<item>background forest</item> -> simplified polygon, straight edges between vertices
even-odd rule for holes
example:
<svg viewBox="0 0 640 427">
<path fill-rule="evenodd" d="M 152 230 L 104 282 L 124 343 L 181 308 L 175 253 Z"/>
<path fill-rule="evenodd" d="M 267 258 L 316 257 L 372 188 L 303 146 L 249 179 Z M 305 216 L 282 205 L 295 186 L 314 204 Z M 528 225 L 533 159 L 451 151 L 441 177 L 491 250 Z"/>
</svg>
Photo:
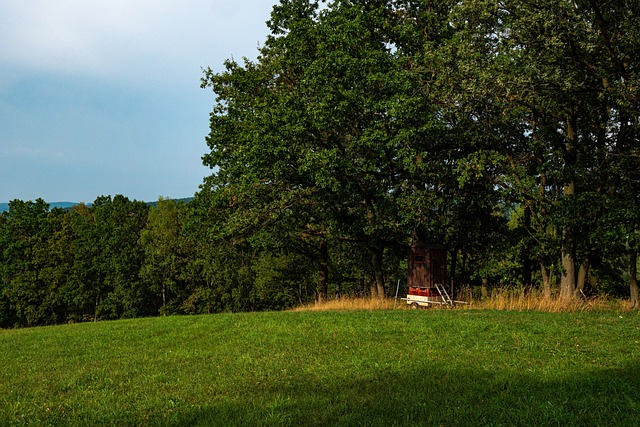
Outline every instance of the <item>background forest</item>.
<svg viewBox="0 0 640 427">
<path fill-rule="evenodd" d="M 122 196 L 99 197 L 92 205 L 50 210 L 45 201 L 11 201 L 9 211 L 0 215 L 0 326 L 6 327 L 165 314 L 278 309 L 343 295 L 390 296 L 398 280 L 405 282 L 408 246 L 418 241 L 445 245 L 449 252 L 449 272 L 456 286 L 539 288 L 545 297 L 569 300 L 601 294 L 628 298 L 638 308 L 637 260 L 640 214 L 639 68 L 640 3 L 629 0 L 546 0 L 533 3 L 518 0 L 410 1 L 394 0 L 334 1 L 282 0 L 273 10 L 269 24 L 271 35 L 263 42 L 258 60 L 226 61 L 223 73 L 205 69 L 201 85 L 215 94 L 207 152 L 202 161 L 213 169 L 192 200 L 182 203 L 161 199 L 154 207 Z"/>
</svg>

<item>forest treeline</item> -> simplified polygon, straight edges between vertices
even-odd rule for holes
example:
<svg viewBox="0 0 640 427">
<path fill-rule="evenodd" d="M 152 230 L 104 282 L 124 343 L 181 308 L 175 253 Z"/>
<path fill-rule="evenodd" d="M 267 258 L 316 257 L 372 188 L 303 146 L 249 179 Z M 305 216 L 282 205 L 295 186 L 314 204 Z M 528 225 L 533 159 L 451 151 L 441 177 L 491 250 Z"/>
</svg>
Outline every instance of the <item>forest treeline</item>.
<svg viewBox="0 0 640 427">
<path fill-rule="evenodd" d="M 546 297 L 568 300 L 600 294 L 629 298 L 632 306 L 638 307 L 637 260 L 640 212 L 639 69 L 640 3 L 629 0 L 546 0 L 532 3 L 520 0 L 384 0 L 336 1 L 282 0 L 272 9 L 268 35 L 256 60 L 226 60 L 223 72 L 205 69 L 201 85 L 216 94 L 203 163 L 213 169 L 191 202 L 162 201 L 152 208 L 117 195 L 67 212 L 49 211 L 43 202 L 13 202 L 10 211 L 2 216 L 2 325 L 39 324 L 86 318 L 113 318 L 142 315 L 271 309 L 352 293 L 384 297 L 406 278 L 407 248 L 414 242 L 441 244 L 449 249 L 449 272 L 457 287 L 468 285 L 487 288 L 502 286 L 538 287 Z"/>
<path fill-rule="evenodd" d="M 99 196 L 91 206 L 81 204 L 67 210 L 56 208 L 50 210 L 47 203 L 39 199 L 35 201 L 10 201 L 10 211 L 0 214 L 0 242 L 2 249 L 0 264 L 0 327 L 28 326 L 173 314 L 211 313 L 225 311 L 249 311 L 290 307 L 302 300 L 308 301 L 304 280 L 296 282 L 301 273 L 290 266 L 291 275 L 283 270 L 284 262 L 277 257 L 261 260 L 262 266 L 256 265 L 253 257 L 231 243 L 223 246 L 217 237 L 211 237 L 216 223 L 208 218 L 217 215 L 209 204 L 198 198 L 188 202 L 161 199 L 153 205 L 118 196 Z"/>
</svg>

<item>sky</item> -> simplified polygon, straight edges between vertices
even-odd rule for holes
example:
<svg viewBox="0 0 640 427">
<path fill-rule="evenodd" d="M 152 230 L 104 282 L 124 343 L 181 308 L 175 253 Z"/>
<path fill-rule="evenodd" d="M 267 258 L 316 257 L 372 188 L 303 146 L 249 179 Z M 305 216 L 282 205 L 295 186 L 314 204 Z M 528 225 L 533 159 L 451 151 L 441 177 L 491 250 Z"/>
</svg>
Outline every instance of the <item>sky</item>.
<svg viewBox="0 0 640 427">
<path fill-rule="evenodd" d="M 213 172 L 200 161 L 208 149 L 205 141 L 215 97 L 211 90 L 199 88 L 203 67 L 222 72 L 225 59 L 255 59 L 269 32 L 266 24 L 275 0 L 0 0 L 0 202 L 41 198 L 48 202 L 72 201 L 90 203 L 99 196 L 121 194 L 131 199 L 154 202 L 158 197 L 181 198 L 193 196 L 205 177 Z"/>
</svg>

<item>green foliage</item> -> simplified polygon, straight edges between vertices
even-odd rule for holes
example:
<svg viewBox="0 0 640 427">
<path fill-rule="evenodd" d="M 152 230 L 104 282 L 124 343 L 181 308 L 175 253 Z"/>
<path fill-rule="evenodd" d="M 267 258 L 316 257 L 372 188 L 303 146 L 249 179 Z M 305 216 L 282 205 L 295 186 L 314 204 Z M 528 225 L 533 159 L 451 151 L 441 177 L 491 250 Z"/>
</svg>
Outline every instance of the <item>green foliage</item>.
<svg viewBox="0 0 640 427">
<path fill-rule="evenodd" d="M 131 202 L 121 195 L 113 198 L 100 196 L 90 208 L 80 205 L 68 211 L 57 209 L 50 211 L 47 204 L 41 200 L 34 202 L 12 201 L 8 212 L 2 216 L 2 288 L 2 326 L 32 326 L 90 319 L 132 317 L 150 313 L 145 306 L 146 292 L 138 279 L 142 254 L 136 240 L 146 220 L 147 210 L 145 203 Z"/>
<path fill-rule="evenodd" d="M 622 214 L 630 193 L 620 183 L 634 168 L 621 167 L 620 160 L 629 158 L 638 142 L 637 134 L 638 118 L 637 110 L 629 110 L 629 96 L 635 86 L 637 57 L 622 32 L 638 34 L 637 4 L 625 3 L 553 1 L 533 5 L 525 2 L 464 1 L 455 12 L 453 21 L 458 31 L 450 50 L 456 54 L 451 58 L 467 77 L 457 79 L 459 99 L 472 107 L 473 122 L 492 144 L 471 155 L 471 172 L 490 174 L 494 181 L 507 188 L 510 197 L 529 207 L 533 220 L 527 227 L 536 241 L 549 242 L 550 227 L 557 228 L 561 237 L 560 248 L 539 246 L 540 256 L 547 257 L 542 253 L 563 252 L 563 287 L 575 287 L 577 278 L 570 275 L 568 267 L 583 263 L 582 258 L 603 256 L 612 247 L 603 240 L 616 226 L 605 218 Z M 620 93 L 613 88 L 627 88 Z M 469 179 L 468 173 L 461 178 Z"/>
<path fill-rule="evenodd" d="M 186 209 L 184 204 L 179 204 L 172 200 L 167 200 L 160 198 L 155 206 L 150 209 L 145 227 L 140 233 L 140 239 L 139 243 L 144 253 L 144 260 L 140 270 L 140 277 L 147 285 L 148 289 L 161 297 L 162 304 L 161 313 L 174 312 L 184 291 L 183 272 L 187 260 L 186 245 L 182 231 Z M 172 301 L 173 297 L 177 301 Z"/>
<path fill-rule="evenodd" d="M 381 260 L 386 252 L 407 245 L 414 229 L 419 228 L 424 235 L 429 225 L 415 212 L 431 210 L 432 193 L 429 189 L 441 187 L 435 198 L 440 203 L 448 185 L 455 185 L 455 178 L 445 183 L 435 170 L 441 171 L 448 158 L 428 144 L 437 132 L 444 132 L 444 126 L 434 119 L 436 111 L 421 93 L 421 77 L 407 67 L 407 59 L 394 47 L 400 23 L 388 21 L 391 4 L 383 1 L 362 3 L 332 2 L 320 11 L 314 2 L 284 2 L 274 9 L 270 23 L 273 33 L 267 40 L 257 63 L 227 62 L 225 73 L 206 71 L 202 86 L 210 86 L 217 96 L 208 143 L 211 150 L 204 158 L 205 163 L 217 170 L 210 178 L 211 184 L 232 195 L 238 208 L 229 219 L 227 232 L 245 236 L 261 234 L 266 228 L 287 243 L 291 237 L 317 248 L 329 245 L 329 260 L 319 253 L 318 298 L 326 297 L 325 269 L 335 255 L 331 250 L 345 240 L 355 243 L 365 256 L 357 275 L 374 277 L 379 295 L 384 293 L 385 283 Z M 425 161 L 433 153 L 442 154 Z"/>
<path fill-rule="evenodd" d="M 148 207 L 144 202 L 132 201 L 122 195 L 116 195 L 113 200 L 109 197 L 99 197 L 92 206 L 94 225 L 97 238 L 93 243 L 97 245 L 100 252 L 98 268 L 103 281 L 98 290 L 95 316 L 99 318 L 114 319 L 125 317 L 134 317 L 151 313 L 145 305 L 146 301 L 146 290 L 139 277 L 139 273 L 143 259 L 143 251 L 138 243 L 140 234 L 146 223 L 148 212 Z"/>
<path fill-rule="evenodd" d="M 290 308 L 296 305 L 299 301 L 298 294 L 298 284 L 304 282 L 304 278 L 300 275 L 305 271 L 299 268 L 306 261 L 301 257 L 294 254 L 289 255 L 275 256 L 271 254 L 264 254 L 258 258 L 252 268 L 252 272 L 255 276 L 252 297 L 259 308 L 268 309 L 279 309 Z"/>
<path fill-rule="evenodd" d="M 56 298 L 56 287 L 60 285 L 56 277 L 61 269 L 65 269 L 65 264 L 55 264 L 57 255 L 64 260 L 64 254 L 55 253 L 57 248 L 50 248 L 48 243 L 56 230 L 58 212 L 50 213 L 48 205 L 43 200 L 39 199 L 34 202 L 12 201 L 9 206 L 9 211 L 3 215 L 3 228 L 1 236 L 2 256 L 2 296 L 7 313 L 2 317 L 8 322 L 33 326 L 57 322 L 59 314 Z"/>
<path fill-rule="evenodd" d="M 272 9 L 268 35 L 256 60 L 226 61 L 221 72 L 205 69 L 201 84 L 216 94 L 203 163 L 213 169 L 194 198 L 180 203 L 162 199 L 150 206 L 121 196 L 97 198 L 91 206 L 78 205 L 67 211 L 52 209 L 43 201 L 12 201 L 7 212 L 0 213 L 0 326 L 10 327 L 165 314 L 230 312 L 281 309 L 346 293 L 384 297 L 406 274 L 407 248 L 417 241 L 442 244 L 449 248 L 449 275 L 457 285 L 542 286 L 548 296 L 557 282 L 564 298 L 585 294 L 627 295 L 625 282 L 633 290 L 640 218 L 640 134 L 637 42 L 640 30 L 638 2 L 546 0 L 541 2 L 482 0 L 412 2 L 401 0 L 331 1 L 283 0 Z"/>
</svg>

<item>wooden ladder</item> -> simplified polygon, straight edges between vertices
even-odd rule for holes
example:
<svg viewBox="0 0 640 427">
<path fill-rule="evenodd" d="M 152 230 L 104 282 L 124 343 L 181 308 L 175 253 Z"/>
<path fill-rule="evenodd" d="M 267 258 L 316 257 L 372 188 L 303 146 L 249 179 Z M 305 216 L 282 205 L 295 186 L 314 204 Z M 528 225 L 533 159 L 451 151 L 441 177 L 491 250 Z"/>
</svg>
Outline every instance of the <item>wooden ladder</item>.
<svg viewBox="0 0 640 427">
<path fill-rule="evenodd" d="M 436 283 L 435 285 L 444 303 L 449 306 L 454 307 L 454 303 L 447 292 L 443 284 L 439 283 Z"/>
</svg>

